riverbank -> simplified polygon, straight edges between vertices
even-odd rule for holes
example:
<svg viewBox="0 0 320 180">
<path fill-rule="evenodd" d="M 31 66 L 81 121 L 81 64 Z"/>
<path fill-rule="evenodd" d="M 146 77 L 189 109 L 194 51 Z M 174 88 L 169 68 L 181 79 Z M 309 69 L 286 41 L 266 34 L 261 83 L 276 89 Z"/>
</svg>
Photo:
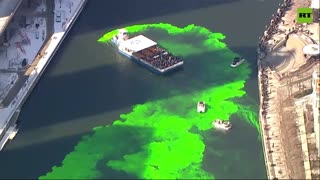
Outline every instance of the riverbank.
<svg viewBox="0 0 320 180">
<path fill-rule="evenodd" d="M 4 106 L 0 111 L 0 115 L 3 126 L 1 129 L 3 134 L 6 134 L 6 131 L 12 126 L 16 126 L 17 117 L 14 116 L 15 112 L 19 112 L 24 102 L 40 78 L 45 69 L 50 62 L 55 53 L 59 47 L 78 16 L 81 12 L 87 1 L 85 0 L 80 0 L 71 2 L 69 1 L 60 1 L 56 0 L 54 3 L 50 4 L 53 9 L 48 8 L 49 13 L 48 18 L 49 22 L 47 26 L 49 30 L 48 38 L 43 44 L 39 52 L 35 57 L 30 65 L 23 71 L 18 72 L 19 77 L 17 81 L 9 91 L 7 97 L 4 98 L 2 102 Z M 8 141 L 7 136 L 3 135 L 1 139 L 1 148 Z M 49 11 L 54 10 L 54 15 Z M 33 41 L 32 37 L 30 41 Z M 63 17 L 60 15 L 63 14 Z"/>
<path fill-rule="evenodd" d="M 312 92 L 311 79 L 312 72 L 319 66 L 319 57 L 305 55 L 302 49 L 306 44 L 317 44 L 319 41 L 319 30 L 318 23 L 304 24 L 296 24 L 297 7 L 310 7 L 310 1 L 296 0 L 293 1 L 287 0 L 279 8 L 276 14 L 272 16 L 271 24 L 267 26 L 264 35 L 259 43 L 258 56 L 260 103 L 260 114 L 259 118 L 267 172 L 269 179 L 310 179 L 315 177 L 319 177 L 319 167 L 318 163 L 319 158 L 315 155 L 317 151 L 314 147 L 315 141 L 315 134 L 312 130 L 313 126 L 313 119 L 305 117 L 312 117 L 312 111 L 308 107 L 312 104 L 310 92 Z"/>
</svg>

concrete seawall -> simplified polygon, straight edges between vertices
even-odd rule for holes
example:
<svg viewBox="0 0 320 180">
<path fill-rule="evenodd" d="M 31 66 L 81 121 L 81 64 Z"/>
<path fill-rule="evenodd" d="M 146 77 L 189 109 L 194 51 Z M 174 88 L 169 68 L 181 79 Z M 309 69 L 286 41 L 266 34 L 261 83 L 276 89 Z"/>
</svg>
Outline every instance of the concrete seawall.
<svg viewBox="0 0 320 180">
<path fill-rule="evenodd" d="M 265 133 L 266 135 L 265 128 L 264 129 L 265 125 L 264 121 L 263 123 L 262 109 L 260 107 L 259 116 L 259 121 L 261 132 L 261 139 L 263 143 L 263 149 L 265 165 L 268 179 L 272 178 L 270 177 L 275 177 L 274 171 L 273 169 L 271 170 L 269 166 L 270 163 L 272 163 L 272 160 L 270 156 L 269 155 L 268 151 L 270 148 L 270 144 L 266 142 L 266 138 Z M 260 103 L 261 105 L 263 103 L 262 92 L 261 82 L 261 78 L 258 78 L 259 93 L 259 97 Z M 262 76 L 261 75 L 261 69 L 260 62 L 258 62 L 258 77 Z"/>
<path fill-rule="evenodd" d="M 259 120 L 261 131 L 261 136 L 263 148 L 265 163 L 268 179 L 289 179 L 289 176 L 286 174 L 287 170 L 285 166 L 283 166 L 283 160 L 281 157 L 285 156 L 282 150 L 279 145 L 280 141 L 278 132 L 280 131 L 278 121 L 270 121 L 271 118 L 268 112 L 267 114 L 266 108 L 269 109 L 270 104 L 270 100 L 276 97 L 272 96 L 268 85 L 272 84 L 270 80 L 271 71 L 263 65 L 262 59 L 267 55 L 266 47 L 262 43 L 270 37 L 270 31 L 275 31 L 274 18 L 270 25 L 266 26 L 266 30 L 263 37 L 259 43 L 258 50 L 258 57 L 257 61 L 258 67 L 258 79 L 259 93 L 260 105 Z M 278 19 L 283 15 L 285 10 L 291 3 L 291 1 L 285 1 L 279 8 L 277 13 Z M 273 18 L 275 17 L 273 14 Z"/>
</svg>

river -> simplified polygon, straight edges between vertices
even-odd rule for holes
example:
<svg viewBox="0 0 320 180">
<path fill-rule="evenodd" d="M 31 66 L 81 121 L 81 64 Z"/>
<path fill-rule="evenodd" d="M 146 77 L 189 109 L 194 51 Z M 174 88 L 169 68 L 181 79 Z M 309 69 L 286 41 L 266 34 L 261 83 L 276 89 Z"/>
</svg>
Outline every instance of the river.
<svg viewBox="0 0 320 180">
<path fill-rule="evenodd" d="M 231 50 L 248 59 L 252 72 L 246 84 L 245 90 L 248 96 L 241 103 L 253 105 L 258 110 L 258 96 L 256 60 L 256 49 L 258 37 L 262 35 L 265 26 L 270 20 L 271 14 L 275 12 L 279 2 L 275 0 L 171 0 L 151 1 L 145 0 L 133 1 L 128 0 L 118 1 L 112 0 L 106 1 L 90 0 L 39 82 L 23 107 L 19 119 L 20 130 L 14 141 L 10 142 L 0 154 L 0 178 L 36 178 L 51 171 L 52 166 L 60 165 L 65 156 L 73 150 L 83 136 L 91 132 L 92 128 L 101 125 L 111 124 L 114 120 L 119 119 L 119 115 L 131 112 L 133 105 L 155 100 L 169 98 L 170 95 L 166 92 L 166 86 L 183 89 L 186 85 L 184 77 L 194 74 L 200 74 L 205 64 L 186 63 L 184 70 L 165 78 L 154 75 L 126 59 L 118 56 L 113 49 L 98 42 L 97 41 L 103 34 L 115 28 L 138 24 L 162 23 L 169 23 L 175 26 L 182 27 L 192 24 L 204 27 L 214 32 L 220 32 L 226 36 L 225 42 Z M 219 142 L 211 142 L 209 137 L 205 139 L 208 152 L 204 155 L 203 168 L 207 170 L 214 169 L 214 173 L 217 178 L 266 178 L 261 142 L 257 139 L 258 135 L 257 129 L 236 117 L 232 117 L 232 121 L 237 130 L 227 135 L 216 133 Z M 214 158 L 210 152 L 210 148 L 225 152 L 224 158 Z M 197 58 L 208 59 L 209 54 L 197 54 Z M 150 33 L 157 40 L 162 36 Z M 120 178 L 119 174 L 108 177 Z M 170 82 L 170 78 L 174 79 L 174 82 Z M 206 136 L 214 136 L 210 133 Z"/>
</svg>

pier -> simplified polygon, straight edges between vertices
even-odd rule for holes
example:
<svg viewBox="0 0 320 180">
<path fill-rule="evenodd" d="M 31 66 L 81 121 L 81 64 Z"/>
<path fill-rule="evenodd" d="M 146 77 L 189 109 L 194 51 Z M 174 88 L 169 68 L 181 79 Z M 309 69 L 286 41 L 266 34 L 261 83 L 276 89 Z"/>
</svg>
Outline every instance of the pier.
<svg viewBox="0 0 320 180">
<path fill-rule="evenodd" d="M 260 104 L 260 109 L 259 118 L 261 129 L 261 134 L 262 140 L 268 179 L 319 179 L 320 175 L 319 154 L 319 147 L 316 142 L 319 141 L 319 133 L 315 130 L 319 128 L 319 116 L 314 111 L 319 108 L 319 102 L 311 101 L 315 98 L 319 98 L 314 86 L 312 74 L 320 67 L 319 54 L 315 55 L 306 54 L 303 49 L 306 45 L 313 44 L 319 45 L 319 20 L 315 18 L 313 23 L 298 24 L 296 21 L 298 7 L 310 7 L 312 1 L 296 0 L 285 0 L 283 4 L 279 4 L 279 8 L 272 18 L 270 25 L 266 25 L 266 30 L 258 45 L 258 73 Z M 318 108 L 311 108 L 317 106 Z"/>
</svg>

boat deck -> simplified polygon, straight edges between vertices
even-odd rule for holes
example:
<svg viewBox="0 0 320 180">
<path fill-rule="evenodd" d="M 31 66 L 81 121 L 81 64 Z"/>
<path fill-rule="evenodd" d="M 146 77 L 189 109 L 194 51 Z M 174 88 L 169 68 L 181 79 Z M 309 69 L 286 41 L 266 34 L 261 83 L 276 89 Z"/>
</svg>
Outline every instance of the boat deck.
<svg viewBox="0 0 320 180">
<path fill-rule="evenodd" d="M 168 68 L 181 62 L 183 61 L 179 58 L 173 55 L 169 52 L 165 50 L 165 49 L 158 45 L 157 45 L 145 49 L 135 53 L 132 55 L 148 63 L 161 70 Z"/>
</svg>

